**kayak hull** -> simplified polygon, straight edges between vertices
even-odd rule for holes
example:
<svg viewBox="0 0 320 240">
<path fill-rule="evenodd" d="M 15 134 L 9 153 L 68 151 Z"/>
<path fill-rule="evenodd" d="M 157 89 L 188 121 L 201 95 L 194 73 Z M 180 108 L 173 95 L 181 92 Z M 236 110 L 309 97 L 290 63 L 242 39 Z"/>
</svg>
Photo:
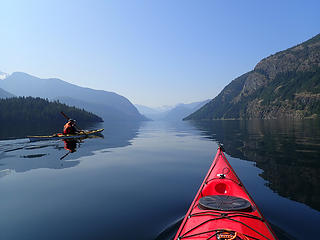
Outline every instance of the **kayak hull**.
<svg viewBox="0 0 320 240">
<path fill-rule="evenodd" d="M 26 136 L 29 138 L 30 142 L 41 141 L 53 140 L 68 139 L 85 138 L 94 135 L 100 134 L 104 129 L 98 129 L 96 130 L 86 130 L 81 132 L 77 134 L 62 134 L 60 133 L 48 136 Z"/>
<path fill-rule="evenodd" d="M 192 240 L 201 239 L 236 239 L 240 240 L 255 239 L 277 239 L 271 228 L 236 174 L 227 160 L 220 146 L 216 156 L 199 190 L 186 215 L 174 239 L 188 239 Z"/>
</svg>

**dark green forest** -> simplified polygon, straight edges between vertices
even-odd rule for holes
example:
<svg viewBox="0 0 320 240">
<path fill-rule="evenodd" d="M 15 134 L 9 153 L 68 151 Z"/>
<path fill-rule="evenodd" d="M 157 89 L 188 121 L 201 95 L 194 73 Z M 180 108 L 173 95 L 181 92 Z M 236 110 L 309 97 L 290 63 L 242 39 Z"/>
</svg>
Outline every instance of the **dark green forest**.
<svg viewBox="0 0 320 240">
<path fill-rule="evenodd" d="M 52 102 L 47 99 L 28 97 L 16 97 L 12 98 L 0 99 L 0 123 L 5 125 L 10 124 L 40 124 L 42 123 L 46 125 L 50 124 L 54 125 L 66 123 L 66 118 L 62 117 L 61 110 L 69 117 L 77 120 L 77 122 L 88 123 L 103 122 L 103 119 L 98 116 L 94 114 L 78 108 L 68 106 L 57 101 Z"/>
</svg>

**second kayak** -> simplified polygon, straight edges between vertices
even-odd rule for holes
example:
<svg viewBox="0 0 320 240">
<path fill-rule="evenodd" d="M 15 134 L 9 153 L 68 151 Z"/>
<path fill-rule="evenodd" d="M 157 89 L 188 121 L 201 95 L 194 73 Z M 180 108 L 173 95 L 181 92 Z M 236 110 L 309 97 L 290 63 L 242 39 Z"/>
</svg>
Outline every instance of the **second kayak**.
<svg viewBox="0 0 320 240">
<path fill-rule="evenodd" d="M 38 141 L 54 140 L 65 139 L 66 139 L 85 138 L 89 136 L 101 133 L 104 129 L 99 129 L 95 130 L 85 130 L 80 132 L 76 134 L 64 134 L 60 133 L 47 136 L 27 136 L 31 142 Z"/>
<path fill-rule="evenodd" d="M 186 215 L 174 239 L 179 240 L 185 239 L 194 240 L 214 239 L 221 240 L 273 240 L 277 238 L 269 225 L 252 199 L 224 155 L 221 146 L 219 148 L 213 162 L 199 190 Z"/>
</svg>

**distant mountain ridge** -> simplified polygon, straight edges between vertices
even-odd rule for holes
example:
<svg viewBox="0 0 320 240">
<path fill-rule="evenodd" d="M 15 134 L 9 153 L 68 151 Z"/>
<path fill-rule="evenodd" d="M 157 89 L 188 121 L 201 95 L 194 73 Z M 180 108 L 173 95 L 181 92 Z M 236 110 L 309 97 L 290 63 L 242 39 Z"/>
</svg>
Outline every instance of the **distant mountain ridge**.
<svg viewBox="0 0 320 240">
<path fill-rule="evenodd" d="M 165 120 L 176 121 L 182 121 L 185 117 L 189 115 L 193 112 L 199 109 L 211 100 L 204 100 L 206 101 L 195 102 L 188 104 L 179 104 L 171 110 L 167 111 L 164 117 Z"/>
<path fill-rule="evenodd" d="M 81 87 L 56 78 L 46 79 L 41 79 L 25 73 L 19 72 L 15 72 L 4 79 L 0 81 L 0 87 L 7 91 L 19 96 L 28 96 L 46 98 L 53 100 L 59 100 L 63 103 L 66 98 L 70 104 L 71 101 L 75 107 L 82 108 L 86 105 L 86 110 L 98 114 L 106 120 L 104 121 L 113 120 L 144 120 L 144 118 L 127 98 L 112 92 L 110 92 Z"/>
<path fill-rule="evenodd" d="M 260 61 L 253 70 L 235 79 L 222 90 L 220 94 L 202 108 L 185 118 L 185 120 L 201 120 L 224 119 L 268 119 L 291 118 L 312 118 L 320 116 L 320 34 L 319 34 L 307 41 L 298 45 L 270 56 Z"/>
<path fill-rule="evenodd" d="M 135 104 L 136 109 L 137 108 L 139 112 L 145 116 L 151 117 L 149 116 L 152 115 L 150 116 L 155 115 L 162 113 L 164 111 L 159 111 L 161 110 L 157 109 L 150 107 L 138 104 Z"/>
<path fill-rule="evenodd" d="M 136 105 L 139 111 L 147 117 L 153 120 L 177 121 L 180 121 L 187 116 L 193 112 L 197 110 L 210 101 L 211 100 L 207 100 L 203 101 L 195 102 L 187 104 L 181 103 L 175 106 L 169 107 L 171 106 L 167 106 L 164 108 L 152 108 L 140 105 Z"/>
</svg>

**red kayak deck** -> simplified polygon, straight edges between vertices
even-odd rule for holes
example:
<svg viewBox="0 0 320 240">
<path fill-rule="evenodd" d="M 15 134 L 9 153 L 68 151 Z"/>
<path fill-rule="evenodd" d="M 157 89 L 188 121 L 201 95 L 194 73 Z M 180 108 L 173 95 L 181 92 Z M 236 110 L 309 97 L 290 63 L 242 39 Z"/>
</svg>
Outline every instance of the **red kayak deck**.
<svg viewBox="0 0 320 240">
<path fill-rule="evenodd" d="M 266 240 L 273 239 L 277 239 L 271 228 L 248 193 L 226 158 L 220 146 L 214 160 L 198 192 L 179 229 L 174 239 L 176 240 L 185 239 L 206 239 L 241 240 L 262 239 Z"/>
</svg>

